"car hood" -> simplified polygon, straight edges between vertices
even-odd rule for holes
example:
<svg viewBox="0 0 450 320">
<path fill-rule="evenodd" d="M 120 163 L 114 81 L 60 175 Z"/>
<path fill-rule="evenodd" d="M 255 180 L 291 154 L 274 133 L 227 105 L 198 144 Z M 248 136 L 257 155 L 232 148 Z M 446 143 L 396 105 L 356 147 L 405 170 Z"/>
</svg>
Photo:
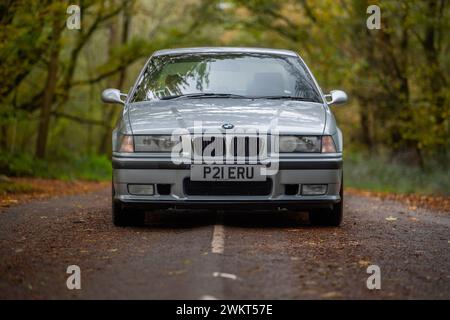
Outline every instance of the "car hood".
<svg viewBox="0 0 450 320">
<path fill-rule="evenodd" d="M 226 123 L 233 125 L 235 129 L 255 129 L 264 130 L 277 129 L 281 134 L 290 133 L 319 135 L 323 134 L 326 121 L 326 112 L 324 106 L 320 103 L 297 101 L 258 99 L 253 100 L 247 99 L 214 99 L 197 99 L 163 100 L 133 103 L 128 105 L 127 112 L 133 134 L 169 134 L 175 129 L 186 129 L 192 132 L 195 124 L 197 126 L 201 123 L 202 128 L 207 129 L 223 130 L 222 125 Z"/>
</svg>

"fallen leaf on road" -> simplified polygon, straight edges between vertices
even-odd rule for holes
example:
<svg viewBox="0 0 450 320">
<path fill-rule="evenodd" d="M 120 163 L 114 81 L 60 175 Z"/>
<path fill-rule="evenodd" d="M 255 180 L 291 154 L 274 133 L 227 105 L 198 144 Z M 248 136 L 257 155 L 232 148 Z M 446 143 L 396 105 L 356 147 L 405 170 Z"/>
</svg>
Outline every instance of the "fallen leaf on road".
<svg viewBox="0 0 450 320">
<path fill-rule="evenodd" d="M 417 257 L 421 256 L 424 252 L 425 251 L 419 250 L 418 250 L 414 252 L 415 256 Z"/>
<path fill-rule="evenodd" d="M 386 218 L 384 218 L 388 221 L 395 221 L 398 219 L 396 217 L 390 216 Z"/>
<path fill-rule="evenodd" d="M 112 249 L 107 250 L 110 252 L 115 252 L 119 250 L 116 248 Z"/>
<path fill-rule="evenodd" d="M 419 219 L 415 217 L 410 217 L 409 220 L 414 221 L 419 221 Z"/>
<path fill-rule="evenodd" d="M 362 259 L 358 261 L 358 264 L 362 267 L 368 267 L 366 266 L 370 265 L 370 261 L 365 259 Z"/>
</svg>

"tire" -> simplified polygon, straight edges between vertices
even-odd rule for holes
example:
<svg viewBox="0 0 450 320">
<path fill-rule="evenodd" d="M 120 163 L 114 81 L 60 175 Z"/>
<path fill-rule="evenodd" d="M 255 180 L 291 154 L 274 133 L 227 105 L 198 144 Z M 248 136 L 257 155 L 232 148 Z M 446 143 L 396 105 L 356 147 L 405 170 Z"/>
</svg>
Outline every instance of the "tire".
<svg viewBox="0 0 450 320">
<path fill-rule="evenodd" d="M 342 222 L 343 218 L 343 204 L 344 200 L 343 189 L 343 177 L 341 180 L 340 196 L 341 200 L 339 203 L 333 205 L 333 209 L 324 209 L 310 212 L 309 216 L 311 225 L 330 226 L 340 226 Z"/>
<path fill-rule="evenodd" d="M 134 226 L 140 226 L 144 224 L 145 212 L 137 210 L 133 210 L 129 208 L 125 208 L 120 201 L 114 200 L 114 190 L 113 188 L 112 203 L 112 221 L 114 225 L 119 227 Z"/>
</svg>

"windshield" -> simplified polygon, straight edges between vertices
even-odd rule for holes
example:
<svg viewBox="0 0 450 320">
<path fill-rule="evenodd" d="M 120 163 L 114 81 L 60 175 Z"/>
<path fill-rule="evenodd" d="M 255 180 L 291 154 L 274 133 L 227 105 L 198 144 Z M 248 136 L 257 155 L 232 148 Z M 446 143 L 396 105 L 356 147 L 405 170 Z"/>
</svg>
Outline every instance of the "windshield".
<svg viewBox="0 0 450 320">
<path fill-rule="evenodd" d="M 203 97 L 260 98 L 286 98 L 304 100 L 316 102 L 321 102 L 320 98 L 313 81 L 300 59 L 290 56 L 255 53 L 198 53 L 194 54 L 165 55 L 152 58 L 139 81 L 133 96 L 131 102 L 174 98 Z"/>
</svg>

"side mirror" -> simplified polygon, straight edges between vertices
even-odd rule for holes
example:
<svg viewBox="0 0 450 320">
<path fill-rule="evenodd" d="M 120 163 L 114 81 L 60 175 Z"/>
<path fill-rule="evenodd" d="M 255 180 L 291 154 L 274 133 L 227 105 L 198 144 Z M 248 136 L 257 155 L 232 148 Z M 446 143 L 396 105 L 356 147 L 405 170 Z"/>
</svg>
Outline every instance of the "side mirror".
<svg viewBox="0 0 450 320">
<path fill-rule="evenodd" d="M 127 95 L 120 92 L 120 90 L 116 89 L 108 88 L 110 89 L 105 89 L 102 93 L 101 98 L 103 102 L 108 103 L 113 103 L 124 104 L 124 102 L 121 97 L 127 97 Z"/>
<path fill-rule="evenodd" d="M 329 95 L 325 95 L 328 105 L 338 104 L 342 104 L 346 102 L 347 102 L 348 98 L 347 94 L 344 91 L 340 90 L 331 90 Z"/>
</svg>

